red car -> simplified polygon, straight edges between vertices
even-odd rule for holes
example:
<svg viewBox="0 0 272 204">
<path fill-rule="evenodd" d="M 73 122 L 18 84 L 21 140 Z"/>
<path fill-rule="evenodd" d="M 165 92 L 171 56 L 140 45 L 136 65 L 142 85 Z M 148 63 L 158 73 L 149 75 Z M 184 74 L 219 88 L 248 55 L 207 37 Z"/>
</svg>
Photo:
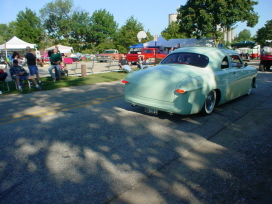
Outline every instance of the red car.
<svg viewBox="0 0 272 204">
<path fill-rule="evenodd" d="M 144 48 L 139 52 L 137 53 L 139 54 L 126 54 L 126 59 L 130 62 L 134 64 L 135 64 L 138 58 L 138 55 L 141 55 L 142 56 L 144 60 L 148 59 L 152 58 L 150 59 L 156 59 L 154 58 L 160 59 L 164 59 L 167 55 L 162 52 L 157 48 Z"/>
</svg>

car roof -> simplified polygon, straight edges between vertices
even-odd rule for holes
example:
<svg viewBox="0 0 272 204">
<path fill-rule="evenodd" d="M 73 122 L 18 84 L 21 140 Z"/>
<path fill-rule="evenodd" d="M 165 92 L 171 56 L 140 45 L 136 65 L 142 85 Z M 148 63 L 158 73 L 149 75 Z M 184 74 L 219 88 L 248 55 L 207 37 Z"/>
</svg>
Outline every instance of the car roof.
<svg viewBox="0 0 272 204">
<path fill-rule="evenodd" d="M 175 50 L 168 55 L 170 55 L 175 53 L 186 52 L 190 53 L 201 54 L 208 57 L 209 59 L 209 63 L 207 67 L 209 67 L 213 69 L 213 70 L 217 70 L 221 69 L 221 65 L 222 61 L 225 56 L 236 55 L 238 55 L 238 53 L 232 50 L 219 48 L 213 47 L 184 47 Z"/>
</svg>

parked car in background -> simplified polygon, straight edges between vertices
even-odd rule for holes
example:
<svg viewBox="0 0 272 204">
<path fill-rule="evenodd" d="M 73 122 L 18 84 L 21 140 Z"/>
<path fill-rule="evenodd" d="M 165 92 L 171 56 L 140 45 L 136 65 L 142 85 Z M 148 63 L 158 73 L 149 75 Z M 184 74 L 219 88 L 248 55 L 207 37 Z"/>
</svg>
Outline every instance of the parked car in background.
<svg viewBox="0 0 272 204">
<path fill-rule="evenodd" d="M 93 60 L 97 57 L 93 54 L 84 54 L 85 58 L 88 60 Z"/>
<path fill-rule="evenodd" d="M 134 106 L 138 105 L 144 107 L 146 112 L 156 114 L 160 111 L 166 112 L 171 114 L 175 113 L 183 115 L 195 114 L 200 112 L 206 115 L 211 114 L 215 106 L 234 99 L 243 95 L 250 95 L 252 88 L 256 88 L 257 69 L 248 65 L 242 61 L 238 53 L 231 50 L 208 47 L 185 47 L 174 51 L 161 61 L 159 65 L 150 68 L 129 73 L 123 81 L 125 84 L 124 96 L 126 101 L 130 103 Z"/>
<path fill-rule="evenodd" d="M 97 61 L 102 62 L 107 62 L 107 61 L 112 59 L 115 60 L 119 60 L 123 54 L 119 54 L 118 50 L 114 49 L 108 49 L 110 50 L 105 50 L 102 54 L 98 54 L 97 57 Z"/>
<path fill-rule="evenodd" d="M 142 50 L 137 52 L 138 53 L 132 53 L 126 54 L 126 59 L 133 64 L 135 64 L 138 58 L 138 55 L 140 55 L 142 56 L 144 60 L 149 59 L 154 59 L 155 62 L 155 58 L 162 60 L 163 59 L 168 55 L 166 54 L 165 54 L 157 48 L 143 48 Z"/>
</svg>

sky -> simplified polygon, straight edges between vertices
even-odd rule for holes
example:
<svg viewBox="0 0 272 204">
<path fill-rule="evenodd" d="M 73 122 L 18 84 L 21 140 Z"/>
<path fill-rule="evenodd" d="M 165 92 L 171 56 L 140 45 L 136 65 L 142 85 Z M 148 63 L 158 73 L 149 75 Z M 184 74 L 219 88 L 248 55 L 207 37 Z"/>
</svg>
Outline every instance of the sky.
<svg viewBox="0 0 272 204">
<path fill-rule="evenodd" d="M 144 31 L 149 31 L 153 35 L 158 35 L 168 26 L 169 18 L 169 14 L 175 14 L 178 6 L 186 4 L 186 0 L 138 0 L 134 1 L 108 0 L 73 0 L 75 8 L 79 8 L 90 13 L 91 16 L 95 10 L 105 9 L 114 16 L 114 20 L 118 23 L 119 27 L 125 24 L 126 20 L 133 15 L 138 22 L 142 23 L 144 27 Z M 39 10 L 44 7 L 46 3 L 53 2 L 53 0 L 45 0 L 41 1 L 37 0 L 0 0 L 1 6 L 0 19 L 0 23 L 7 24 L 12 21 L 16 21 L 17 14 L 21 11 L 25 11 L 26 7 L 36 12 L 37 15 L 39 15 Z M 235 33 L 236 37 L 239 33 L 239 32 L 245 29 L 250 30 L 252 36 L 256 34 L 257 30 L 261 28 L 265 25 L 268 20 L 272 20 L 272 0 L 258 0 L 259 4 L 254 7 L 259 16 L 259 23 L 253 28 L 247 27 L 245 23 L 240 23 L 236 24 Z"/>
</svg>

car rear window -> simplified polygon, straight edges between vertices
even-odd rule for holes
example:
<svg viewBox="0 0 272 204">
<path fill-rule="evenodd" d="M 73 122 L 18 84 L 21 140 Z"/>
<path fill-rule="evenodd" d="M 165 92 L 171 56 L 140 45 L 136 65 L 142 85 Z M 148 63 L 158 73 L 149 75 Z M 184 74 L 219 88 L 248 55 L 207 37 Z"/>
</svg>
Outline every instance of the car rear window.
<svg viewBox="0 0 272 204">
<path fill-rule="evenodd" d="M 207 66 L 209 62 L 209 58 L 206 56 L 201 54 L 191 53 L 175 53 L 168 55 L 165 59 L 164 58 L 160 64 L 181 64 L 186 64 L 191 66 L 195 66 L 203 68 Z"/>
<path fill-rule="evenodd" d="M 105 53 L 108 54 L 114 54 L 116 52 L 113 50 L 106 50 Z"/>
</svg>

